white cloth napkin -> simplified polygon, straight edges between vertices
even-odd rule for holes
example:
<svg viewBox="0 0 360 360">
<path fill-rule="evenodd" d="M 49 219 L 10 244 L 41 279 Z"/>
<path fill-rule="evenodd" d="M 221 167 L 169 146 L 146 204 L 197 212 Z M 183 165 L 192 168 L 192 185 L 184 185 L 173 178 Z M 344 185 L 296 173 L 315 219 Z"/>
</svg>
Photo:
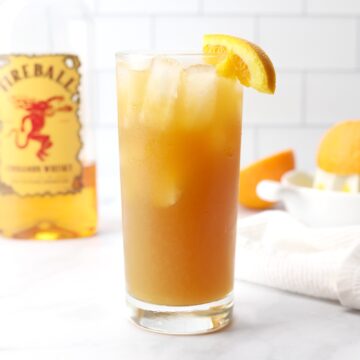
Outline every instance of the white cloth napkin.
<svg viewBox="0 0 360 360">
<path fill-rule="evenodd" d="M 302 294 L 323 298 L 337 300 L 344 306 L 360 310 L 360 226 L 336 228 L 311 228 L 301 223 L 283 211 L 274 210 L 247 217 L 238 221 L 237 235 L 236 266 L 235 276 L 239 279 Z"/>
</svg>

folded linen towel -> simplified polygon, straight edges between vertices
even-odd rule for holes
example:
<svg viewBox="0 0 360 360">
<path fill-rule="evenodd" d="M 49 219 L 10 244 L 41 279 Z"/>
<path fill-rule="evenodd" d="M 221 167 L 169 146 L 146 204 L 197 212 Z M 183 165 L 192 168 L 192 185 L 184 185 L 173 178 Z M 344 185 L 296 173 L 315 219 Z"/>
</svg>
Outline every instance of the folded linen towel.
<svg viewBox="0 0 360 360">
<path fill-rule="evenodd" d="M 237 235 L 236 266 L 235 276 L 239 279 L 285 290 L 316 297 L 337 300 L 344 306 L 360 310 L 360 226 L 325 228 L 313 228 L 306 226 L 283 211 L 273 210 L 244 218 L 238 221 Z"/>
</svg>

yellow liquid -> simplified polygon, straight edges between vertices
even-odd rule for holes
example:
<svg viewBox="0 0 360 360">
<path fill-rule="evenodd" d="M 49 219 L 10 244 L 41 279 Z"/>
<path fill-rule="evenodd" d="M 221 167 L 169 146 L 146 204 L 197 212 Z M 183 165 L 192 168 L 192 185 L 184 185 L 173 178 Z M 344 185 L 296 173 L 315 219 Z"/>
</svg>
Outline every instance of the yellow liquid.
<svg viewBox="0 0 360 360">
<path fill-rule="evenodd" d="M 168 92 L 152 101 L 148 96 L 151 87 L 149 71 L 128 70 L 125 64 L 118 64 L 119 121 L 124 245 L 127 288 L 129 295 L 148 303 L 178 306 L 206 303 L 223 298 L 233 290 L 234 259 L 241 125 L 242 92 L 236 81 L 217 77 L 208 85 L 216 88 L 196 99 L 190 99 L 189 86 L 193 80 L 187 71 L 181 71 L 176 97 L 169 99 Z M 205 71 L 205 76 L 214 74 L 206 67 L 200 69 Z M 199 101 L 204 104 L 199 108 Z"/>
<path fill-rule="evenodd" d="M 21 197 L 12 193 L 0 195 L 0 230 L 2 235 L 9 237 L 23 239 L 52 240 L 79 237 L 85 237 L 93 235 L 96 231 L 97 221 L 96 186 L 96 169 L 95 165 L 91 165 L 83 167 L 83 188 L 78 193 L 74 194 L 51 196 L 31 196 Z"/>
</svg>

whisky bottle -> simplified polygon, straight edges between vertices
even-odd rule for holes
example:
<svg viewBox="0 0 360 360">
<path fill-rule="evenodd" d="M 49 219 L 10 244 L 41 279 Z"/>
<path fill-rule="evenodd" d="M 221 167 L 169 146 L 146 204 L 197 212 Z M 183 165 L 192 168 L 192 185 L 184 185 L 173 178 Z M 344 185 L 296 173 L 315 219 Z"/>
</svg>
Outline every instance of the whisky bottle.
<svg viewBox="0 0 360 360">
<path fill-rule="evenodd" d="M 91 236 L 96 232 L 97 218 L 96 189 L 96 171 L 91 124 L 92 106 L 91 96 L 93 70 L 92 66 L 91 23 L 85 7 L 80 1 L 34 0 L 6 0 L 0 3 L 0 216 L 0 234 L 10 238 L 48 240 Z"/>
</svg>

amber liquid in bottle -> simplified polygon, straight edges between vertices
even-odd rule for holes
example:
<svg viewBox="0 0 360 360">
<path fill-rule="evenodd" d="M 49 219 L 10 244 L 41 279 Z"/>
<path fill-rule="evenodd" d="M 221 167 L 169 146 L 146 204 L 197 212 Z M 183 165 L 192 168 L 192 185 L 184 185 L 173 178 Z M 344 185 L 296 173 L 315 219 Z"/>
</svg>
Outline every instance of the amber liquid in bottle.
<svg viewBox="0 0 360 360">
<path fill-rule="evenodd" d="M 97 218 L 96 201 L 96 166 L 93 164 L 83 166 L 82 188 L 78 193 L 52 196 L 32 196 L 20 197 L 13 193 L 7 193 L 5 192 L 0 195 L 0 230 L 3 236 L 22 239 L 53 240 L 63 238 L 85 237 L 93 235 L 96 231 Z"/>
</svg>

